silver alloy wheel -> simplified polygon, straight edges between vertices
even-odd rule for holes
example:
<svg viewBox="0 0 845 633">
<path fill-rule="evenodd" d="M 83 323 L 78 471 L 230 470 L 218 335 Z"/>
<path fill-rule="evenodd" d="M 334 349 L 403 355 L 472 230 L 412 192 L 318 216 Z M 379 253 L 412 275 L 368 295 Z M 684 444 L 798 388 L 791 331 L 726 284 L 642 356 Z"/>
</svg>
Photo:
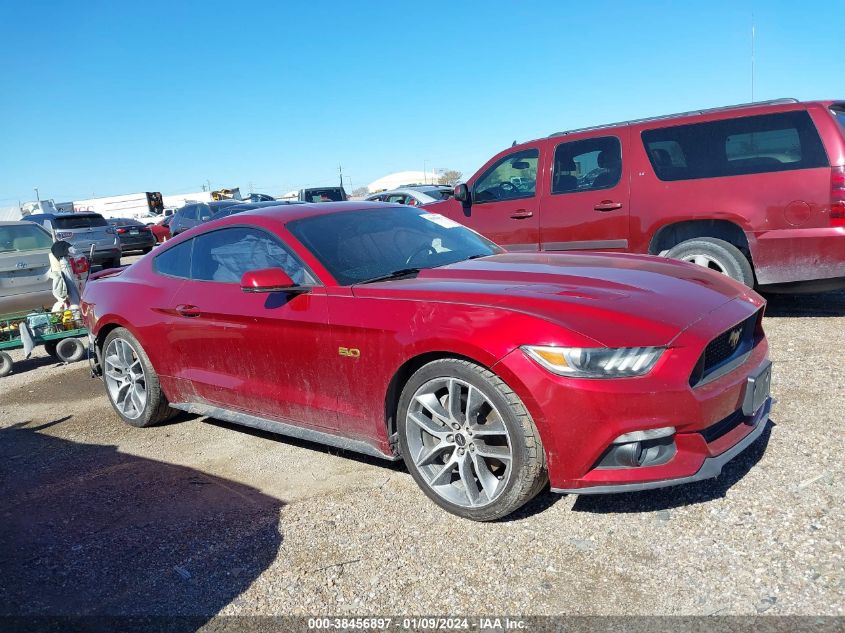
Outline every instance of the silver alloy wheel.
<svg viewBox="0 0 845 633">
<path fill-rule="evenodd" d="M 146 379 L 143 366 L 137 353 L 129 342 L 121 338 L 115 338 L 109 343 L 104 356 L 104 380 L 112 401 L 117 409 L 128 419 L 138 419 L 143 413 L 147 402 Z"/>
<path fill-rule="evenodd" d="M 709 255 L 702 253 L 695 253 L 681 258 L 681 260 L 701 266 L 728 276 L 728 273 L 722 263 L 718 260 Z"/>
<path fill-rule="evenodd" d="M 429 487 L 441 497 L 456 505 L 473 508 L 490 504 L 505 490 L 512 471 L 513 451 L 506 424 L 498 410 L 478 388 L 460 379 L 444 377 L 428 381 L 415 392 L 407 413 L 405 431 L 411 458 Z"/>
</svg>

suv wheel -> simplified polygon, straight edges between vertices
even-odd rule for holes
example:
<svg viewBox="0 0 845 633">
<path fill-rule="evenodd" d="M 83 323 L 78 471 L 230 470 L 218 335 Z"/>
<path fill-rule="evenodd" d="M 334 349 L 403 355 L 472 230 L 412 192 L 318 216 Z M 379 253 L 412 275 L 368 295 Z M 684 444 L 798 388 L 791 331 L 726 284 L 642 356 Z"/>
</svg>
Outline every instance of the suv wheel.
<svg viewBox="0 0 845 633">
<path fill-rule="evenodd" d="M 697 264 L 728 276 L 750 287 L 754 286 L 754 274 L 750 263 L 743 253 L 733 245 L 721 239 L 704 237 L 683 241 L 666 252 L 667 257 Z"/>
<path fill-rule="evenodd" d="M 159 379 L 146 354 L 137 339 L 125 328 L 117 328 L 108 334 L 103 345 L 102 359 L 103 377 L 109 399 L 113 407 L 120 417 L 132 426 L 145 427 L 167 420 L 177 413 L 171 408 L 160 386 Z"/>
<path fill-rule="evenodd" d="M 479 521 L 495 520 L 512 513 L 535 496 L 547 479 L 544 453 L 537 429 L 519 397 L 495 374 L 473 363 L 455 359 L 443 359 L 426 364 L 409 379 L 400 398 L 398 413 L 400 450 L 409 471 L 426 495 L 444 509 L 461 517 Z"/>
</svg>

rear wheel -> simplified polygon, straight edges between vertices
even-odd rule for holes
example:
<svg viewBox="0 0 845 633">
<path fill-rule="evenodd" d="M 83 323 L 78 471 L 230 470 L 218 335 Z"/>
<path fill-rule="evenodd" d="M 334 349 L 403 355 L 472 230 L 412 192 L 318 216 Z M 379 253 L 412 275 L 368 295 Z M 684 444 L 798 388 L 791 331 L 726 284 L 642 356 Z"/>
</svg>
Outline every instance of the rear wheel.
<svg viewBox="0 0 845 633">
<path fill-rule="evenodd" d="M 750 287 L 754 286 L 754 275 L 750 262 L 740 250 L 728 242 L 715 238 L 702 237 L 684 241 L 665 252 L 667 257 L 697 264 L 730 277 Z"/>
<path fill-rule="evenodd" d="M 74 338 L 67 338 L 57 341 L 55 348 L 55 356 L 60 360 L 66 363 L 76 362 L 82 359 L 85 353 L 85 347 L 81 340 Z"/>
<path fill-rule="evenodd" d="M 0 352 L 0 377 L 6 376 L 12 371 L 13 367 L 13 362 L 11 356 L 5 352 Z"/>
<path fill-rule="evenodd" d="M 117 328 L 108 334 L 104 343 L 102 356 L 103 376 L 108 397 L 113 407 L 120 417 L 132 426 L 141 427 L 151 426 L 171 418 L 177 412 L 171 408 L 160 386 L 159 379 L 146 354 L 137 339 L 125 328 Z"/>
<path fill-rule="evenodd" d="M 429 498 L 446 510 L 462 517 L 480 521 L 494 520 L 512 513 L 535 496 L 547 479 L 543 449 L 537 429 L 518 396 L 496 374 L 471 362 L 445 358 L 425 365 L 410 378 L 401 395 L 398 416 L 400 449 L 410 473 Z"/>
</svg>

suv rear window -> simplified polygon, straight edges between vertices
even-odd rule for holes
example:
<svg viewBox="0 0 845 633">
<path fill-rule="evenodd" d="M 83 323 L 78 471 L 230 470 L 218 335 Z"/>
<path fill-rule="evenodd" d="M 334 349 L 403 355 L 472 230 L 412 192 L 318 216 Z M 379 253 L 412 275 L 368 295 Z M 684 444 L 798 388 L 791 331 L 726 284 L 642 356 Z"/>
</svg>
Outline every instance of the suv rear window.
<svg viewBox="0 0 845 633">
<path fill-rule="evenodd" d="M 58 229 L 69 230 L 96 227 L 104 227 L 109 225 L 102 216 L 98 215 L 69 214 L 66 216 L 57 217 L 53 220 L 54 226 Z"/>
<path fill-rule="evenodd" d="M 820 137 L 807 112 L 797 111 L 768 115 L 744 117 L 726 120 L 648 130 L 642 132 L 642 140 L 656 175 L 662 181 L 708 178 L 812 168 L 829 166 Z"/>
<path fill-rule="evenodd" d="M 831 111 L 838 122 L 842 130 L 843 134 L 845 134 L 845 109 L 839 108 L 835 108 L 831 110 Z"/>
<path fill-rule="evenodd" d="M 44 230 L 33 224 L 21 225 L 16 225 L 0 225 L 0 252 L 28 251 L 46 248 L 50 248 L 53 242 L 49 234 Z"/>
</svg>

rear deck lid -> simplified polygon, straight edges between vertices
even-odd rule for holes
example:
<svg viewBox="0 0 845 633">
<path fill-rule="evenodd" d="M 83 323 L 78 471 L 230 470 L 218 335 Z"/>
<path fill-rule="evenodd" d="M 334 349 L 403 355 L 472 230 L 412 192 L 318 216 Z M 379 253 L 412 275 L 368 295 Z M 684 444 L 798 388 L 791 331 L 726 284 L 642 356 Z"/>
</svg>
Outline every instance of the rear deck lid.
<svg viewBox="0 0 845 633">
<path fill-rule="evenodd" d="M 56 238 L 62 240 L 66 240 L 79 250 L 86 253 L 92 244 L 98 249 L 113 245 L 115 231 L 100 214 L 74 213 L 56 217 L 53 222 Z"/>
</svg>

